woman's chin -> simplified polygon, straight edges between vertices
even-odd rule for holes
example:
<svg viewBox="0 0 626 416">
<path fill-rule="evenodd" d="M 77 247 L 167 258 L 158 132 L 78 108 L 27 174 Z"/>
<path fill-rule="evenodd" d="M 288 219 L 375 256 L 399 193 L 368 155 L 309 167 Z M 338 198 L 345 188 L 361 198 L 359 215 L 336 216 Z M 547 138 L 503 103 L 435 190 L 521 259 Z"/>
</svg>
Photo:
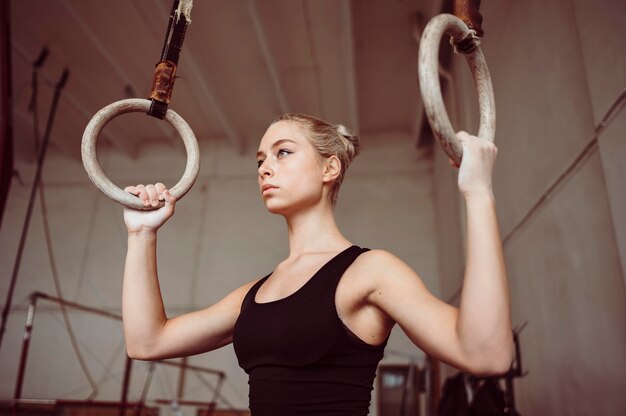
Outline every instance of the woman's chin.
<svg viewBox="0 0 626 416">
<path fill-rule="evenodd" d="M 263 200 L 266 208 L 270 213 L 280 215 L 287 216 L 299 211 L 306 210 L 315 205 L 320 203 L 320 197 L 310 198 L 304 198 L 302 199 L 285 201 L 274 197 L 270 197 Z"/>
<path fill-rule="evenodd" d="M 272 214 L 283 215 L 286 213 L 288 206 L 285 205 L 280 203 L 274 199 L 274 200 L 271 198 L 264 201 L 265 206 L 268 212 Z"/>
</svg>

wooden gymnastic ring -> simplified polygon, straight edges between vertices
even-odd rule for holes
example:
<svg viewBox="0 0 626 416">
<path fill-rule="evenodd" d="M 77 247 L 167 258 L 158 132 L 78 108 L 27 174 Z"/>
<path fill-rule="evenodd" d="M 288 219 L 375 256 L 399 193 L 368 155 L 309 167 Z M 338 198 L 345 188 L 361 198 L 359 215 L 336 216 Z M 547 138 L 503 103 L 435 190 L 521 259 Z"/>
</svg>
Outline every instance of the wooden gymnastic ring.
<svg viewBox="0 0 626 416">
<path fill-rule="evenodd" d="M 448 117 L 443 100 L 439 79 L 439 64 L 438 55 L 440 42 L 444 33 L 450 34 L 454 43 L 472 36 L 469 27 L 458 18 L 449 14 L 442 14 L 433 18 L 425 28 L 420 41 L 418 68 L 420 90 L 427 118 L 434 134 L 445 151 L 454 162 L 460 163 L 463 151 Z M 488 68 L 480 46 L 476 43 L 474 49 L 465 55 L 472 74 L 477 91 L 480 111 L 479 137 L 493 142 L 495 137 L 496 118 L 495 113 L 495 102 L 491 80 Z"/>
<path fill-rule="evenodd" d="M 139 198 L 119 188 L 108 179 L 102 170 L 97 160 L 96 149 L 97 140 L 104 126 L 115 117 L 130 112 L 148 112 L 151 102 L 145 99 L 125 99 L 113 103 L 99 110 L 89 122 L 83 134 L 81 150 L 84 167 L 90 179 L 106 196 L 127 207 L 139 210 L 149 210 L 156 209 L 163 205 L 162 200 L 158 207 L 144 206 Z M 178 199 L 182 198 L 189 190 L 197 178 L 199 167 L 199 147 L 195 136 L 192 130 L 185 120 L 170 108 L 166 114 L 165 119 L 175 128 L 182 138 L 186 149 L 187 157 L 186 167 L 183 175 L 179 182 L 168 191 Z"/>
</svg>

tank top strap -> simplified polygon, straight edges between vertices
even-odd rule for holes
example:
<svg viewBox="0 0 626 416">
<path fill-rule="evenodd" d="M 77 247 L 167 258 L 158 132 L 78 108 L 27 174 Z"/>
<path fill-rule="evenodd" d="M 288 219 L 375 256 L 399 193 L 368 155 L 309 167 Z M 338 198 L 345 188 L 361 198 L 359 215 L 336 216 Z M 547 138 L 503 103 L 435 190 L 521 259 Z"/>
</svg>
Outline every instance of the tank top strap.
<svg viewBox="0 0 626 416">
<path fill-rule="evenodd" d="M 333 259 L 331 263 L 328 264 L 328 269 L 325 274 L 326 274 L 325 279 L 327 284 L 332 281 L 333 285 L 332 286 L 333 290 L 332 293 L 334 298 L 334 291 L 344 273 L 355 260 L 363 253 L 369 251 L 369 248 L 362 248 L 356 245 L 353 245 Z"/>
<path fill-rule="evenodd" d="M 353 245 L 338 254 L 322 266 L 308 282 L 294 293 L 278 301 L 283 301 L 308 294 L 326 292 L 334 305 L 334 293 L 339 282 L 346 269 L 353 263 L 360 254 L 370 250 L 367 248 L 363 248 Z M 259 289 L 272 274 L 271 272 L 253 285 L 244 297 L 242 304 L 241 311 L 245 310 L 249 307 L 258 307 L 254 300 Z M 261 305 L 268 306 L 277 302 L 269 302 Z"/>
<path fill-rule="evenodd" d="M 265 276 L 257 281 L 248 291 L 245 296 L 242 302 L 241 311 L 247 308 L 249 304 L 254 303 L 254 300 L 259 289 L 262 285 L 271 275 L 271 272 Z"/>
</svg>

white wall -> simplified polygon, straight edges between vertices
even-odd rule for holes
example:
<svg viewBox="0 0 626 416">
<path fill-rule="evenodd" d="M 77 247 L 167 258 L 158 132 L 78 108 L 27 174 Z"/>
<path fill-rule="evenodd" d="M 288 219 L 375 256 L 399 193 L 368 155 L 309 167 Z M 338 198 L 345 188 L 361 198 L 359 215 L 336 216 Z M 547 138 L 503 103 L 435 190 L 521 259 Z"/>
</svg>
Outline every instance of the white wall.
<svg viewBox="0 0 626 416">
<path fill-rule="evenodd" d="M 531 373 L 515 382 L 518 407 L 522 414 L 578 415 L 623 413 L 626 403 L 623 388 L 626 348 L 625 266 L 626 262 L 626 170 L 623 163 L 626 117 L 623 111 L 598 136 L 599 149 L 591 152 L 504 246 L 511 287 L 514 326 L 529 321 L 521 337 L 524 366 Z M 626 85 L 626 57 L 621 44 L 626 37 L 625 6 L 621 1 L 589 2 L 576 0 L 540 1 L 486 3 L 482 6 L 487 34 L 483 46 L 492 73 L 498 112 L 497 142 L 499 153 L 495 174 L 495 189 L 502 236 L 508 235 L 540 197 L 596 135 L 595 128 Z M 235 287 L 269 272 L 287 253 L 284 224 L 264 211 L 254 183 L 254 157 L 238 155 L 227 142 L 201 142 L 203 163 L 199 182 L 178 206 L 176 215 L 162 230 L 159 242 L 159 270 L 168 313 L 176 314 L 208 305 Z M 413 140 L 398 132 L 363 138 L 364 151 L 347 174 L 336 215 L 345 234 L 357 244 L 388 249 L 403 258 L 419 273 L 433 292 L 447 300 L 458 291 L 462 280 L 464 221 L 453 170 L 438 150 L 433 161 L 417 159 Z M 126 241 L 120 207 L 103 197 L 87 179 L 80 164 L 52 150 L 46 163 L 44 177 L 55 256 L 65 298 L 119 313 L 121 294 L 121 277 Z M 85 398 L 90 391 L 70 347 L 59 310 L 42 301 L 37 318 L 23 397 Z M 9 325 L 0 353 L 0 398 L 12 397 L 28 293 L 34 290 L 55 293 L 38 204 L 28 237 Z M 74 312 L 70 316 L 92 374 L 101 385 L 99 399 L 119 399 L 124 352 L 121 328 L 101 319 Z M 137 161 L 105 148 L 101 151 L 103 167 L 118 184 L 160 180 L 172 185 L 183 171 L 184 155 L 179 149 L 157 145 L 145 148 Z M 6 294 L 26 207 L 33 165 L 18 165 L 26 184 L 14 182 L 0 233 L 0 294 Z M 189 362 L 226 371 L 225 399 L 237 406 L 246 405 L 246 376 L 237 366 L 231 347 L 192 358 Z M 463 108 L 454 124 L 474 132 L 477 114 L 473 88 L 462 58 L 455 58 L 456 96 Z M 159 368 L 149 396 L 171 398 L 176 392 L 177 372 Z M 387 362 L 407 362 L 400 354 L 422 356 L 401 334 L 394 332 L 388 348 Z M 208 388 L 191 375 L 187 384 L 189 398 L 208 400 Z M 136 362 L 131 399 L 138 397 L 146 365 Z"/>
<path fill-rule="evenodd" d="M 623 185 L 626 175 L 624 166 L 626 114 L 622 111 L 598 137 L 598 145 L 507 241 L 504 248 L 510 282 L 514 327 L 528 321 L 528 327 L 521 333 L 521 348 L 527 377 L 515 381 L 518 409 L 521 414 L 556 415 L 623 414 L 626 409 L 626 397 L 623 393 L 626 362 L 626 310 L 624 280 L 626 191 Z M 524 2 L 489 2 L 483 6 L 486 35 L 483 46 L 493 80 L 497 106 L 497 129 L 496 140 L 499 150 L 494 183 L 502 236 L 508 236 L 533 206 L 594 138 L 596 126 L 626 86 L 626 54 L 621 44 L 626 37 L 626 3 L 619 1 L 592 2 L 563 0 L 551 2 L 535 0 Z M 472 82 L 462 58 L 456 57 L 455 62 L 457 85 L 463 108 L 459 123 L 475 131 L 477 108 Z M 460 282 L 457 265 L 442 269 L 442 287 L 445 294 L 454 293 Z M 437 191 L 440 185 L 451 186 L 443 156 L 437 156 L 435 163 L 435 179 Z M 455 208 L 445 209 L 441 200 L 436 198 L 437 210 L 450 218 Z"/>
<path fill-rule="evenodd" d="M 286 229 L 282 219 L 266 212 L 258 195 L 254 155 L 239 155 L 228 142 L 203 142 L 201 146 L 202 158 L 200 176 L 192 189 L 177 206 L 177 213 L 159 232 L 158 257 L 161 288 L 168 313 L 174 315 L 209 305 L 240 285 L 264 275 L 287 255 Z M 389 132 L 383 135 L 362 137 L 363 151 L 350 168 L 342 188 L 336 213 L 338 223 L 347 237 L 359 245 L 390 250 L 411 265 L 433 291 L 438 292 L 437 249 L 435 242 L 430 160 L 418 157 L 413 140 L 403 133 Z M 55 255 L 64 297 L 77 302 L 119 313 L 121 302 L 121 280 L 126 247 L 126 236 L 121 207 L 100 194 L 87 178 L 79 162 L 66 158 L 52 147 L 44 169 L 46 199 Z M 23 396 L 31 398 L 86 398 L 91 391 L 71 349 L 58 308 L 42 301 L 35 320 L 34 334 Z M 7 333 L 0 352 L 0 398 L 12 398 L 25 314 L 25 298 L 34 290 L 55 294 L 43 232 L 41 211 L 37 202 L 27 241 Z M 79 313 L 71 313 L 70 317 L 90 370 L 97 382 L 103 381 L 98 399 L 119 400 L 124 364 L 123 337 L 120 324 Z M 144 148 L 136 161 L 105 147 L 99 153 L 103 169 L 118 186 L 159 180 L 172 187 L 184 170 L 184 153 L 179 149 L 156 144 Z M 33 166 L 22 164 L 17 167 L 27 182 L 22 186 L 14 182 L 0 234 L 0 293 L 6 294 L 27 203 Z M 223 392 L 227 401 L 238 407 L 247 406 L 247 376 L 238 366 L 231 346 L 192 358 L 189 363 L 221 370 L 228 374 Z M 172 398 L 176 394 L 178 373 L 174 370 L 159 368 L 154 376 L 149 398 Z M 189 372 L 186 383 L 187 399 L 210 400 L 210 389 Z M 400 332 L 394 332 L 388 348 L 392 352 L 421 357 L 421 353 Z M 130 399 L 138 399 L 147 369 L 146 363 L 136 362 Z M 407 358 L 390 353 L 385 362 L 407 362 Z M 215 384 L 215 377 L 207 377 L 210 383 Z"/>
</svg>

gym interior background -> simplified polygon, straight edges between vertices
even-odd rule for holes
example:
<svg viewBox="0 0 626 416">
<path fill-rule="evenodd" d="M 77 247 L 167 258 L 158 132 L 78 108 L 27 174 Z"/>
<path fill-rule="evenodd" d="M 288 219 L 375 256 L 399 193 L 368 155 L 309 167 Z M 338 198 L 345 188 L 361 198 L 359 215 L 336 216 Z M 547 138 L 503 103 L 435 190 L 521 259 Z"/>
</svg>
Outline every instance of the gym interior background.
<svg viewBox="0 0 626 416">
<path fill-rule="evenodd" d="M 457 304 L 464 264 L 464 209 L 456 185 L 456 173 L 433 138 L 424 116 L 417 83 L 418 34 L 431 17 L 451 7 L 447 0 L 312 0 L 196 1 L 181 57 L 171 106 L 192 126 L 201 146 L 201 173 L 191 191 L 177 206 L 177 215 L 159 232 L 159 274 L 168 314 L 179 314 L 209 305 L 233 289 L 270 271 L 287 253 L 284 223 L 266 212 L 258 195 L 254 154 L 260 137 L 274 116 L 289 111 L 310 113 L 360 132 L 364 149 L 347 173 L 336 212 L 340 227 L 355 244 L 392 251 L 415 269 L 436 296 Z M 513 325 L 518 331 L 523 376 L 514 378 L 515 407 L 521 415 L 616 415 L 625 413 L 626 325 L 626 114 L 623 110 L 626 84 L 626 3 L 618 0 L 485 1 L 481 6 L 485 36 L 481 44 L 491 71 L 497 106 L 495 193 L 512 297 Z M 163 42 L 171 2 L 167 0 L 94 1 L 72 0 L 22 0 L 10 2 L 12 105 L 3 101 L 2 116 L 13 113 L 13 149 L 3 150 L 12 152 L 14 167 L 0 227 L 0 302 L 4 303 L 13 274 L 52 95 L 64 68 L 71 72 L 57 108 L 0 353 L 0 400 L 14 399 L 30 294 L 37 292 L 119 315 L 126 239 L 121 207 L 101 194 L 89 180 L 80 161 L 80 142 L 85 125 L 99 108 L 123 98 L 147 96 Z M 126 365 L 120 321 L 67 306 L 39 297 L 20 397 L 35 399 L 120 401 Z M 247 380 L 230 346 L 187 359 L 184 364 L 216 371 L 132 362 L 126 399 L 160 407 L 162 414 L 193 413 L 203 407 L 184 404 L 216 400 L 219 409 L 245 409 L 247 402 Z M 135 113 L 114 119 L 102 134 L 97 154 L 105 172 L 118 186 L 159 181 L 172 186 L 181 176 L 187 158 L 181 141 L 170 125 Z M 478 114 L 475 91 L 465 60 L 441 44 L 441 78 L 448 111 L 454 127 L 476 132 Z M 433 396 L 455 370 L 429 361 L 400 331 L 393 331 L 382 365 L 414 366 L 423 376 L 409 393 L 421 397 L 418 414 L 434 414 Z M 37 103 L 34 107 L 34 64 L 45 46 L 50 52 L 37 73 Z M 376 385 L 371 415 L 398 414 L 381 410 L 381 385 Z"/>
</svg>

